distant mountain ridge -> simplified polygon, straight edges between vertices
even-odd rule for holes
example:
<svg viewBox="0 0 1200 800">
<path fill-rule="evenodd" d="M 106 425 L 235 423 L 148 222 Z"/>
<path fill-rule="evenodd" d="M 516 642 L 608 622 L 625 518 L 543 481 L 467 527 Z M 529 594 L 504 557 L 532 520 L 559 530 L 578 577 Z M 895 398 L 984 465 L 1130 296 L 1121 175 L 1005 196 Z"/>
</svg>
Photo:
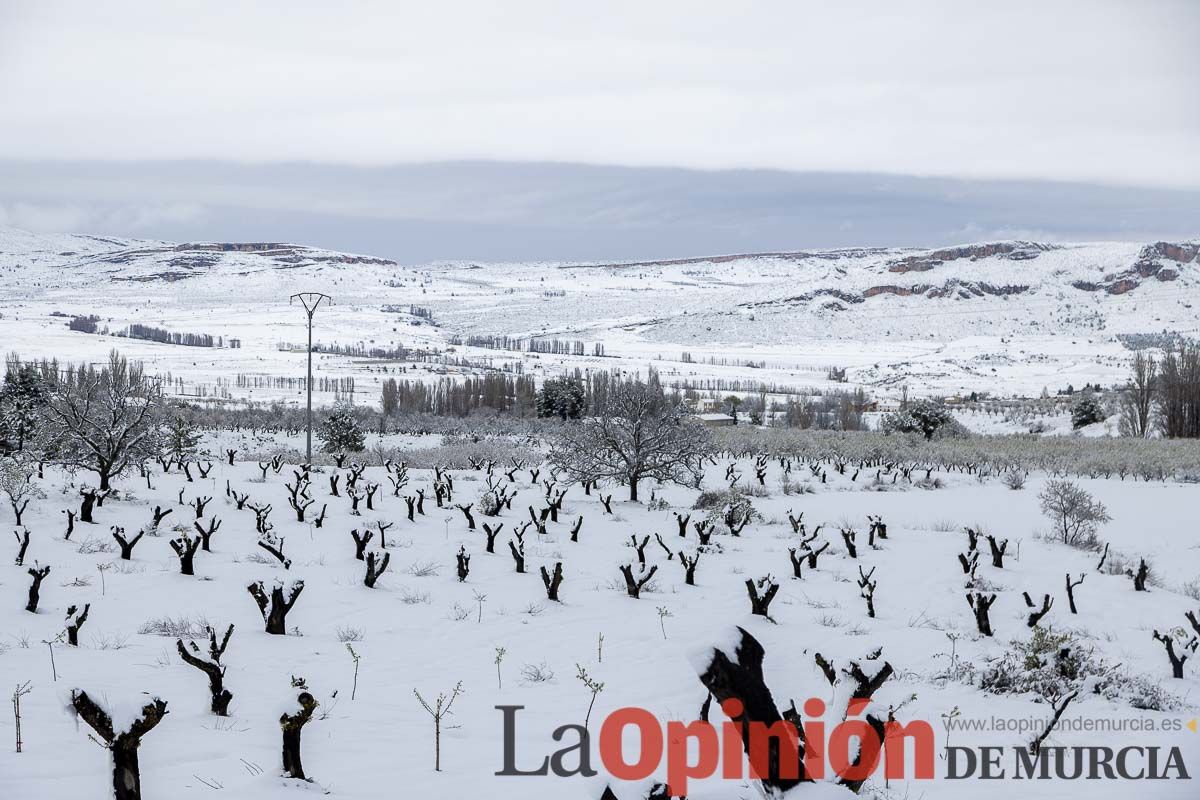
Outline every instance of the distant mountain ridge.
<svg viewBox="0 0 1200 800">
<path fill-rule="evenodd" d="M 1118 382 L 1126 377 L 1131 349 L 1200 335 L 1200 241 L 1070 243 L 1017 239 L 932 248 L 842 248 L 625 262 L 439 262 L 419 266 L 272 240 L 180 243 L 82 235 L 39 235 L 0 227 L 0 332 L 9 349 L 33 356 L 102 355 L 113 345 L 128 349 L 213 391 L 227 391 L 231 373 L 264 382 L 295 375 L 286 355 L 305 341 L 304 316 L 288 303 L 292 293 L 321 290 L 333 297 L 333 306 L 321 312 L 316 337 L 347 352 L 420 348 L 445 355 L 446 363 L 424 365 L 412 373 L 431 377 L 455 371 L 457 359 L 469 359 L 479 370 L 520 368 L 544 376 L 568 370 L 657 368 L 674 380 L 827 383 L 828 366 L 848 369 L 851 382 L 886 390 L 908 384 L 923 392 L 1010 391 L 1035 396 L 1043 387 Z M 137 324 L 240 341 L 237 351 L 175 346 L 73 332 L 64 318 L 95 315 L 110 332 Z M 534 339 L 586 343 L 575 355 L 559 357 L 477 344 L 500 339 L 527 343 Z M 370 360 L 330 360 L 333 376 L 358 375 L 366 386 L 380 380 Z"/>
<path fill-rule="evenodd" d="M 402 266 L 389 259 L 274 241 L 181 243 L 66 234 L 39 235 L 0 227 L 0 268 L 14 281 L 7 294 L 19 293 L 24 279 L 36 277 L 38 287 L 97 287 L 96 282 L 195 285 L 206 297 L 249 296 L 278 282 L 284 269 L 297 278 L 345 282 L 353 269 L 353 290 L 375 300 L 399 292 L 411 303 L 407 284 L 423 274 L 420 296 L 451 329 L 469 333 L 532 335 L 542 333 L 601 335 L 613 325 L 652 341 L 706 340 L 750 345 L 799 339 L 858 338 L 881 330 L 884 336 L 952 338 L 973 334 L 1019 335 L 1105 331 L 1113 335 L 1197 327 L 1191 301 L 1200 299 L 1200 241 L 1049 243 L 1027 240 L 991 241 L 936 248 L 853 248 L 717 255 L 707 257 L 621 262 L 436 263 L 420 267 Z M 582 302 L 554 302 L 554 296 L 573 296 Z"/>
</svg>

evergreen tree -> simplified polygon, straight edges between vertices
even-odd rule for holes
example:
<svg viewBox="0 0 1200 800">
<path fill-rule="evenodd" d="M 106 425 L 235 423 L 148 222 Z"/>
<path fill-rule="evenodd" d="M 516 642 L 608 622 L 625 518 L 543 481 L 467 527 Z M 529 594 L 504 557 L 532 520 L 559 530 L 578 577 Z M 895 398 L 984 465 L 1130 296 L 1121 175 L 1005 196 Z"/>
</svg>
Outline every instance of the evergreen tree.
<svg viewBox="0 0 1200 800">
<path fill-rule="evenodd" d="M 558 417 L 563 420 L 581 418 L 586 405 L 586 398 L 583 386 L 577 381 L 565 377 L 548 379 L 543 384 L 537 396 L 537 412 L 539 417 Z"/>
<path fill-rule="evenodd" d="M 1105 419 L 1105 414 L 1102 406 L 1098 399 L 1091 393 L 1086 393 L 1072 406 L 1072 424 L 1074 429 L 1078 429 Z"/>
<path fill-rule="evenodd" d="M 382 384 L 381 402 L 382 410 L 384 416 L 391 416 L 396 413 L 399 405 L 399 389 L 395 378 L 390 378 Z"/>
<path fill-rule="evenodd" d="M 14 356 L 9 356 L 3 387 L 0 391 L 0 451 L 7 450 L 22 451 L 34 436 L 39 426 L 47 399 L 47 390 L 42 375 L 34 364 L 21 362 Z"/>
<path fill-rule="evenodd" d="M 322 442 L 322 450 L 329 453 L 338 452 L 361 452 L 365 447 L 365 436 L 351 410 L 346 407 L 338 407 L 326 418 L 317 432 L 318 439 Z"/>
</svg>

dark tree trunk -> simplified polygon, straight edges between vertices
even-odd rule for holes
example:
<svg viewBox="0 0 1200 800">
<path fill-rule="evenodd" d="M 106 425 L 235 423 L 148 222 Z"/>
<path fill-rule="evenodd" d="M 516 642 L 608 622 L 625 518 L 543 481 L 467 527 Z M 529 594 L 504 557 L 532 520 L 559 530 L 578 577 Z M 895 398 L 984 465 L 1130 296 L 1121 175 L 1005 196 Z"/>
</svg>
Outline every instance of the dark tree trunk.
<svg viewBox="0 0 1200 800">
<path fill-rule="evenodd" d="M 92 515 L 97 498 L 95 491 L 88 490 L 83 492 L 79 517 L 80 521 L 86 523 L 94 523 Z"/>
<path fill-rule="evenodd" d="M 115 800 L 140 800 L 141 796 L 140 772 L 138 756 L 138 749 L 140 742 L 118 746 L 115 742 L 111 747 L 113 770 L 113 784 Z"/>
<path fill-rule="evenodd" d="M 32 577 L 32 582 L 28 591 L 28 595 L 26 611 L 36 614 L 40 598 L 40 585 L 50 570 L 49 566 L 37 568 L 32 568 L 28 570 L 28 574 Z"/>
<path fill-rule="evenodd" d="M 143 707 L 141 717 L 126 730 L 117 735 L 114 731 L 111 717 L 82 691 L 76 691 L 72 697 L 72 704 L 75 710 L 106 744 L 111 754 L 113 794 L 114 800 L 141 800 L 141 791 L 138 752 L 142 737 L 156 726 L 167 713 L 166 702 L 156 698 Z"/>
<path fill-rule="evenodd" d="M 224 669 L 219 663 L 201 658 L 188 652 L 182 641 L 177 639 L 177 650 L 185 662 L 205 673 L 209 680 L 210 699 L 210 710 L 215 715 L 224 717 L 228 715 L 228 708 L 233 696 L 223 685 Z"/>
<path fill-rule="evenodd" d="M 144 531 L 139 532 L 138 535 L 129 540 L 124 537 L 124 528 L 115 528 L 113 531 L 113 536 L 120 548 L 120 558 L 124 560 L 131 560 L 132 554 L 134 548 L 144 535 Z"/>
<path fill-rule="evenodd" d="M 1148 577 L 1148 566 L 1144 558 L 1140 560 L 1138 569 L 1136 573 L 1129 572 L 1133 579 L 1135 591 L 1143 592 L 1147 591 L 1146 584 Z"/>
<path fill-rule="evenodd" d="M 366 547 L 374 535 L 372 531 L 363 531 L 361 534 L 356 528 L 350 532 L 355 544 L 355 558 L 361 561 L 365 560 Z"/>
<path fill-rule="evenodd" d="M 990 622 L 989 611 L 996 598 L 995 593 L 987 596 L 980 592 L 976 592 L 967 595 L 967 599 L 976 619 L 977 627 L 980 634 L 990 637 L 994 635 Z"/>
<path fill-rule="evenodd" d="M 1006 539 L 998 545 L 994 536 L 988 534 L 987 539 L 991 553 L 993 567 L 998 568 L 1003 568 L 1003 560 L 1009 541 Z"/>
<path fill-rule="evenodd" d="M 276 635 L 286 635 L 286 616 L 300 595 L 304 587 L 303 581 L 296 581 L 292 582 L 290 598 L 285 600 L 283 585 L 275 585 L 268 596 L 261 581 L 247 586 L 248 590 L 254 598 L 264 619 L 266 633 Z"/>
<path fill-rule="evenodd" d="M 280 722 L 282 730 L 282 755 L 283 767 L 288 776 L 295 779 L 307 780 L 301 760 L 301 735 L 303 726 L 309 722 L 319 703 L 306 691 L 297 696 L 301 709 L 295 714 L 281 716 Z"/>
<path fill-rule="evenodd" d="M 685 570 L 685 584 L 695 586 L 695 573 L 697 565 L 701 555 L 699 551 L 689 560 L 681 550 L 678 557 Z"/>
<path fill-rule="evenodd" d="M 548 599 L 552 601 L 559 601 L 558 591 L 563 579 L 562 561 L 555 563 L 554 571 L 552 575 L 543 565 L 540 569 L 540 573 L 546 588 Z"/>
<path fill-rule="evenodd" d="M 744 752 L 750 754 L 750 721 L 769 726 L 788 720 L 799 727 L 799 714 L 784 716 L 779 711 L 763 676 L 764 651 L 760 643 L 746 631 L 739 628 L 741 639 L 735 654 L 726 654 L 723 650 L 714 649 L 710 663 L 699 678 L 719 704 L 734 699 L 742 705 L 743 713 L 735 719 L 742 736 Z M 801 751 L 802 739 L 796 743 L 797 753 L 787 752 L 787 763 L 798 763 L 798 775 L 794 777 L 783 777 L 780 747 L 785 744 L 779 739 L 772 739 L 770 744 L 764 769 L 757 769 L 765 786 L 784 793 L 807 780 Z M 736 662 L 730 659 L 730 655 L 736 658 Z"/>
<path fill-rule="evenodd" d="M 765 617 L 770 620 L 769 611 L 769 606 L 779 589 L 779 585 L 771 582 L 765 591 L 761 596 L 758 592 L 754 579 L 747 579 L 745 583 L 752 608 L 752 614 Z"/>
<path fill-rule="evenodd" d="M 72 646 L 78 646 L 78 635 L 80 630 L 87 620 L 90 609 L 90 604 L 86 604 L 81 614 L 75 617 L 77 607 L 73 605 L 69 607 L 67 613 L 68 623 L 66 627 L 66 631 L 68 636 L 68 644 Z"/>
<path fill-rule="evenodd" d="M 523 543 L 518 547 L 514 541 L 510 540 L 509 545 L 511 553 L 515 563 L 515 571 L 518 573 L 525 573 L 525 563 Z"/>
</svg>

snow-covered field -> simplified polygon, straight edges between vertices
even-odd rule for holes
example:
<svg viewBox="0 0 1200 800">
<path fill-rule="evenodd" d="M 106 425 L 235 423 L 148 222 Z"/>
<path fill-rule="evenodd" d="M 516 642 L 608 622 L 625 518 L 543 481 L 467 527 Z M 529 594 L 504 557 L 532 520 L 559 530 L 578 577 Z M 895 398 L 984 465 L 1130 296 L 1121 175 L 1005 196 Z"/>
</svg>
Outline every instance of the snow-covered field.
<svg viewBox="0 0 1200 800">
<path fill-rule="evenodd" d="M 88 798 L 106 796 L 108 755 L 67 711 L 70 689 L 81 688 L 115 708 L 141 706 L 152 693 L 168 701 L 168 716 L 145 739 L 140 754 L 145 797 L 287 798 L 324 790 L 344 798 L 489 796 L 498 798 L 598 797 L 604 774 L 591 779 L 495 776 L 503 768 L 503 705 L 518 705 L 516 762 L 528 770 L 561 745 L 549 737 L 557 726 L 582 723 L 592 695 L 575 675 L 579 666 L 603 684 L 588 727 L 595 734 L 606 715 L 623 706 L 645 707 L 662 721 L 696 719 L 706 694 L 692 665 L 740 625 L 765 645 L 765 677 L 780 707 L 834 694 L 813 659 L 819 652 L 840 668 L 878 648 L 896 672 L 873 699 L 898 719 L 929 721 L 943 745 L 1014 747 L 1027 744 L 1036 732 L 955 731 L 948 738 L 944 720 L 1049 719 L 1051 710 L 1033 697 L 986 693 L 964 677 L 950 675 L 965 662 L 981 667 L 1016 640 L 1029 641 L 1023 592 L 1055 601 L 1040 627 L 1073 634 L 1112 665 L 1118 686 L 1109 696 L 1086 693 L 1067 709 L 1066 720 L 1137 720 L 1176 730 L 1095 733 L 1060 728 L 1046 744 L 1178 747 L 1190 772 L 1200 769 L 1200 735 L 1185 728 L 1198 715 L 1198 675 L 1189 662 L 1184 680 L 1174 680 L 1153 630 L 1186 629 L 1185 612 L 1199 610 L 1200 548 L 1194 530 L 1195 485 L 1081 480 L 1113 517 L 1100 531 L 1114 558 L 1148 558 L 1157 582 L 1137 593 L 1126 576 L 1096 572 L 1097 556 L 1048 541 L 1036 494 L 1048 478 L 1034 474 L 1022 491 L 969 475 L 936 473 L 944 488 L 873 491 L 830 470 L 828 484 L 813 479 L 803 464 L 790 475 L 813 493 L 783 495 L 781 466 L 775 461 L 754 500 L 758 515 L 737 538 L 718 530 L 697 565 L 695 586 L 686 585 L 678 554 L 698 551 L 695 530 L 680 538 L 673 512 L 704 517 L 691 508 L 699 492 L 683 487 L 654 487 L 654 501 L 631 505 L 620 497 L 620 487 L 568 488 L 560 522 L 525 534 L 527 574 L 517 574 L 507 546 L 527 507 L 544 505 L 544 489 L 519 469 L 512 509 L 476 522 L 505 523 L 494 554 L 485 552 L 483 530 L 470 531 L 459 510 L 435 508 L 430 471 L 411 470 L 403 495 L 425 489 L 425 514 L 410 522 L 381 465 L 369 467 L 363 479 L 382 484 L 375 510 L 352 516 L 345 496 L 328 497 L 329 466 L 312 475 L 316 507 L 328 503 L 322 528 L 295 521 L 284 483 L 294 480 L 291 465 L 263 477 L 256 463 L 217 461 L 207 479 L 152 469 L 152 490 L 134 473 L 97 509 L 95 525 L 78 523 L 68 542 L 62 536 L 86 475 L 49 469 L 43 482 L 49 498 L 33 503 L 24 521 L 33 534 L 25 566 L 0 570 L 0 672 L 6 689 L 31 680 L 33 690 L 21 700 L 24 753 L 12 753 L 12 715 L 0 714 L 0 797 Z M 909 781 L 875 775 L 864 794 L 883 798 L 1195 798 L 1194 781 Z M 233 698 L 230 718 L 213 717 L 204 674 L 182 663 L 173 637 L 146 632 L 162 618 L 236 627 L 223 660 Z M 968 549 L 965 525 L 1010 541 L 1002 570 L 993 567 L 984 542 L 977 583 L 999 596 L 991 612 L 995 637 L 980 637 L 966 599 L 957 555 Z M 296 697 L 290 679 L 302 676 L 322 706 L 302 734 L 308 785 L 279 778 L 280 713 Z M 304 580 L 304 590 L 287 618 L 288 636 L 269 636 L 246 585 Z M 181 575 L 169 542 L 176 528 L 190 533 L 195 496 L 211 496 L 202 524 L 220 518 L 211 551 L 196 554 L 195 577 Z M 364 586 L 350 530 L 395 523 L 387 532 L 390 569 L 373 589 Z M 270 503 L 290 570 L 256 547 L 255 515 L 226 495 L 226 482 L 252 504 Z M 801 513 L 809 532 L 823 524 L 817 543 L 831 543 L 816 567 L 793 579 L 788 549 L 798 545 L 788 512 Z M 442 730 L 442 772 L 434 772 L 433 725 L 413 690 L 430 700 L 461 682 L 464 688 Z M 625 594 L 619 566 L 638 562 L 629 538 L 648 536 L 647 566 L 658 568 L 640 600 Z M 140 530 L 158 504 L 173 511 L 138 544 L 129 562 L 111 550 L 110 525 Z M 770 609 L 774 622 L 751 616 L 745 581 L 770 575 L 781 585 Z M 716 778 L 692 782 L 691 798 L 754 798 L 750 784 Z M 483 470 L 453 470 L 454 503 L 474 503 L 486 487 Z M 78 648 L 58 640 L 68 605 L 92 604 Z M 1168 711 L 1135 710 L 1128 698 L 1160 683 L 1176 706 Z M 34 562 L 51 566 L 36 615 L 23 610 Z M 548 601 L 538 568 L 563 562 L 562 603 Z M 877 617 L 869 619 L 858 584 L 859 568 L 875 569 Z M 1079 614 L 1069 613 L 1063 575 L 1087 575 L 1076 591 Z M 888 538 L 867 546 L 867 515 L 882 515 Z M 725 458 L 705 478 L 704 489 L 724 488 Z M 470 575 L 461 583 L 454 565 L 460 546 L 470 555 Z M 858 559 L 850 558 L 839 529 L 856 528 Z M 751 462 L 741 461 L 742 483 L 755 483 Z M 611 515 L 597 496 L 616 490 Z M 585 518 L 577 542 L 569 534 L 575 519 Z"/>
<path fill-rule="evenodd" d="M 85 236 L 42 236 L 0 228 L 0 340 L 24 357 L 100 359 L 114 346 L 174 377 L 179 394 L 299 401 L 298 389 L 238 386 L 236 376 L 300 378 L 304 373 L 305 315 L 288 297 L 307 289 L 331 294 L 334 304 L 317 311 L 314 337 L 318 343 L 436 350 L 439 362 L 416 364 L 328 355 L 316 359 L 318 377 L 355 377 L 357 403 L 377 403 L 382 368 L 411 367 L 405 377 L 427 379 L 486 368 L 517 368 L 540 377 L 572 370 L 657 368 L 667 381 L 753 381 L 803 390 L 845 388 L 828 380 L 829 367 L 846 368 L 849 383 L 884 398 L 898 396 L 902 385 L 921 395 L 978 392 L 1036 397 L 1045 388 L 1120 383 L 1127 375 L 1130 352 L 1114 337 L 1128 333 L 1195 332 L 1200 272 L 1196 245 L 992 243 L 940 250 L 866 249 L 722 257 L 636 264 L 494 264 L 448 263 L 414 266 L 290 245 L 176 244 Z M 74 332 L 65 325 L 71 315 L 96 315 L 113 334 L 134 323 L 241 340 L 240 350 L 187 347 Z M 584 355 L 516 352 L 452 344 L 453 338 L 475 335 L 584 341 Z M 441 364 L 441 356 L 471 359 L 470 367 Z M 409 313 L 411 306 L 429 310 L 435 323 Z"/>
</svg>

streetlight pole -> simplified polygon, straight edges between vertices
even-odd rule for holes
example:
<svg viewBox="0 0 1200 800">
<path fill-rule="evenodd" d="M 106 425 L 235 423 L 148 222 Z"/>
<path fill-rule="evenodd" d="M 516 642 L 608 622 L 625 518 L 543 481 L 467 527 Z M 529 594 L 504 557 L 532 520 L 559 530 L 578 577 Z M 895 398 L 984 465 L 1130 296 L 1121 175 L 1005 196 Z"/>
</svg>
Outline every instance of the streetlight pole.
<svg viewBox="0 0 1200 800">
<path fill-rule="evenodd" d="M 312 384 L 313 380 L 312 361 L 312 326 L 313 316 L 319 305 L 324 301 L 332 305 L 332 299 L 327 295 L 317 292 L 305 292 L 292 295 L 289 300 L 289 304 L 294 301 L 299 301 L 306 311 L 308 330 L 307 355 L 307 375 L 306 452 L 307 463 L 312 464 Z"/>
</svg>

